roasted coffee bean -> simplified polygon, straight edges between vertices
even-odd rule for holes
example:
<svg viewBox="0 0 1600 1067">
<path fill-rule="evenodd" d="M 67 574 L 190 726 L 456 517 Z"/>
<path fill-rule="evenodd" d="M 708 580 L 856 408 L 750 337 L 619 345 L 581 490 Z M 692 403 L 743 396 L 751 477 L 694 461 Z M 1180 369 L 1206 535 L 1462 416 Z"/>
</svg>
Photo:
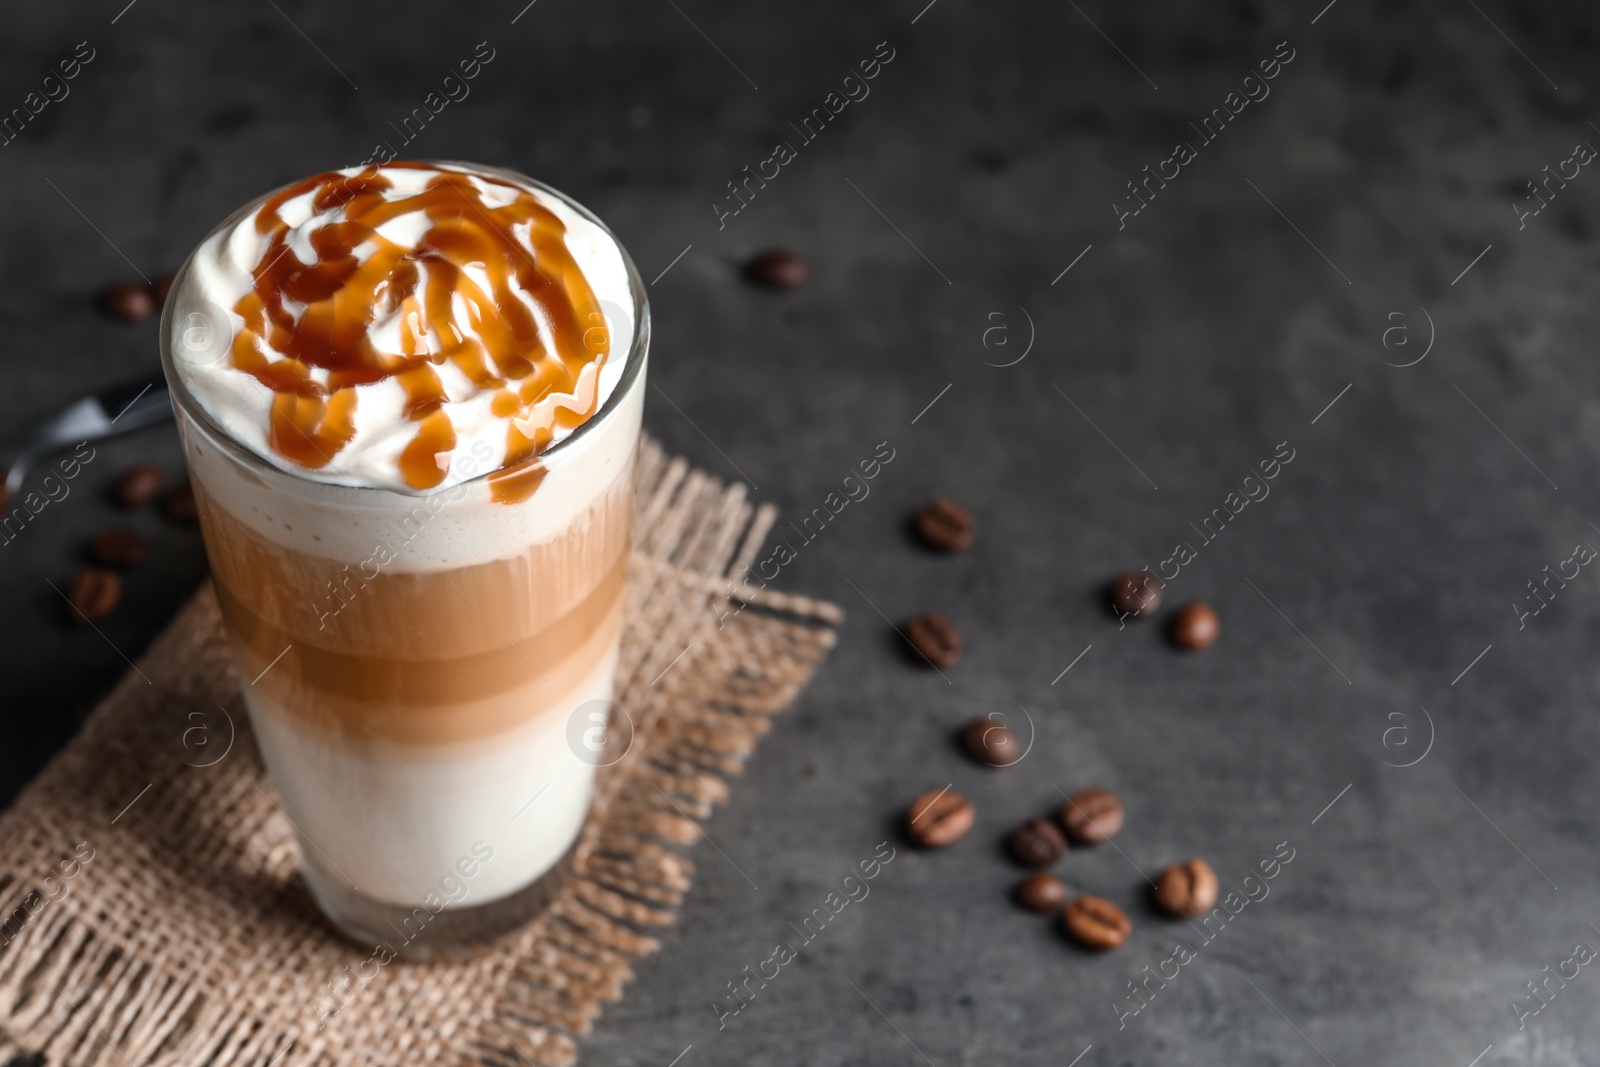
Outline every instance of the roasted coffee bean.
<svg viewBox="0 0 1600 1067">
<path fill-rule="evenodd" d="M 920 656 L 935 667 L 950 667 L 959 660 L 962 649 L 962 639 L 960 633 L 949 619 L 935 612 L 928 612 L 909 619 L 904 628 L 905 636 L 912 647 Z"/>
<path fill-rule="evenodd" d="M 131 568 L 142 563 L 146 557 L 146 544 L 136 531 L 126 526 L 118 526 L 104 530 L 91 541 L 89 551 L 92 558 L 101 565 L 117 569 Z"/>
<path fill-rule="evenodd" d="M 175 488 L 163 501 L 163 510 L 169 518 L 180 523 L 193 524 L 198 521 L 198 512 L 196 500 L 191 486 L 186 483 Z"/>
<path fill-rule="evenodd" d="M 756 254 L 745 266 L 744 271 L 747 280 L 765 288 L 782 291 L 792 290 L 801 286 L 808 280 L 809 268 L 805 260 L 789 250 L 773 249 Z"/>
<path fill-rule="evenodd" d="M 148 318 L 156 311 L 157 304 L 149 290 L 143 285 L 136 283 L 125 283 L 112 287 L 101 295 L 101 309 L 110 317 L 129 323 L 138 322 Z"/>
<path fill-rule="evenodd" d="M 1121 830 L 1124 820 L 1124 806 L 1115 794 L 1103 789 L 1087 789 L 1071 796 L 1061 810 L 1061 821 L 1071 841 L 1090 844 L 1108 841 Z"/>
<path fill-rule="evenodd" d="M 909 808 L 906 818 L 906 833 L 913 843 L 921 847 L 936 848 L 949 846 L 965 835 L 972 827 L 975 816 L 973 805 L 962 795 L 948 788 L 929 792 L 919 797 Z"/>
<path fill-rule="evenodd" d="M 1126 914 L 1111 901 L 1093 895 L 1083 895 L 1072 901 L 1063 912 L 1063 924 L 1068 934 L 1085 947 L 1098 951 L 1107 951 L 1120 947 L 1127 939 L 1131 931 L 1131 923 Z"/>
<path fill-rule="evenodd" d="M 1202 602 L 1193 602 L 1182 607 L 1172 621 L 1170 632 L 1171 640 L 1181 649 L 1192 651 L 1205 650 L 1217 640 L 1220 624 L 1218 617 L 1210 606 Z"/>
<path fill-rule="evenodd" d="M 1218 879 L 1210 865 L 1204 859 L 1193 858 L 1168 866 L 1156 878 L 1154 893 L 1155 903 L 1164 911 L 1176 917 L 1189 918 L 1209 910 L 1215 905 L 1218 894 Z"/>
<path fill-rule="evenodd" d="M 1020 864 L 1030 867 L 1046 867 L 1058 861 L 1067 851 L 1067 843 L 1062 833 L 1053 822 L 1043 818 L 1032 818 L 1012 832 L 1008 840 L 1008 849 L 1012 857 Z"/>
<path fill-rule="evenodd" d="M 73 609 L 71 616 L 74 621 L 86 625 L 103 621 L 112 613 L 120 601 L 121 591 L 121 579 L 115 572 L 107 569 L 92 567 L 84 570 L 75 578 L 68 590 L 68 597 Z"/>
<path fill-rule="evenodd" d="M 165 305 L 175 279 L 175 274 L 169 273 L 157 278 L 150 287 L 150 293 L 158 309 Z"/>
<path fill-rule="evenodd" d="M 1014 892 L 1015 901 L 1025 909 L 1042 914 L 1046 914 L 1062 906 L 1067 897 L 1067 887 L 1063 881 L 1054 875 L 1044 872 L 1039 872 L 1028 877 L 1018 884 Z"/>
<path fill-rule="evenodd" d="M 1160 606 L 1162 585 L 1155 576 L 1146 571 L 1128 571 L 1118 576 L 1111 586 L 1111 599 L 1120 616 L 1141 617 L 1153 614 Z"/>
<path fill-rule="evenodd" d="M 966 509 L 943 497 L 936 497 L 921 509 L 915 518 L 915 529 L 920 539 L 931 548 L 944 552 L 957 552 L 967 549 L 972 543 L 974 526 L 972 517 Z"/>
<path fill-rule="evenodd" d="M 967 752 L 975 759 L 990 767 L 1006 767 L 1016 762 L 1023 754 L 1022 746 L 1011 729 L 1003 723 L 987 717 L 981 717 L 970 721 L 961 733 L 962 743 Z"/>
<path fill-rule="evenodd" d="M 116 498 L 123 507 L 131 509 L 141 507 L 153 500 L 159 494 L 165 483 L 165 476 L 160 467 L 150 463 L 139 463 L 129 468 L 119 477 L 115 492 Z"/>
</svg>

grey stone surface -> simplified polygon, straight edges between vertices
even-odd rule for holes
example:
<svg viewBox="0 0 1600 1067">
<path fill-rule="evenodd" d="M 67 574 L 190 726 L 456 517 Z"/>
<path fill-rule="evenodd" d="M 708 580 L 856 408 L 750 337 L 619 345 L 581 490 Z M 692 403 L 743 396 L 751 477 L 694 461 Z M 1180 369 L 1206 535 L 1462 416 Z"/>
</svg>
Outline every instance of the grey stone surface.
<svg viewBox="0 0 1600 1067">
<path fill-rule="evenodd" d="M 885 440 L 896 457 L 779 579 L 849 610 L 838 651 L 764 745 L 694 854 L 700 873 L 681 920 L 582 1048 L 594 1064 L 1173 1063 L 1577 1064 L 1595 1059 L 1600 977 L 1586 966 L 1519 1030 L 1526 984 L 1600 937 L 1595 639 L 1600 636 L 1600 587 L 1588 569 L 1519 626 L 1528 583 L 1600 536 L 1594 227 L 1600 178 L 1587 166 L 1519 229 L 1519 185 L 1599 139 L 1595 11 L 1581 4 L 1384 0 L 1107 4 L 610 2 L 366 7 L 113 1 L 0 12 L 0 112 L 9 112 L 85 39 L 97 57 L 0 155 L 0 318 L 6 334 L 0 425 L 11 427 L 102 382 L 156 368 L 155 329 L 99 319 L 89 298 L 106 283 L 171 269 L 213 222 L 258 191 L 321 168 L 360 162 L 482 40 L 497 58 L 404 152 L 514 166 L 570 191 L 614 225 L 638 260 L 650 287 L 657 328 L 647 426 L 669 446 L 800 516 Z M 133 519 L 160 547 L 101 636 L 66 625 L 59 594 L 90 534 L 120 516 L 104 499 L 114 473 L 138 457 L 180 466 L 169 427 L 104 445 L 71 491 L 0 552 L 5 684 L 0 800 L 12 798 L 151 640 L 204 575 L 198 536 L 146 514 Z M 1136 927 L 1122 951 L 1093 958 L 1006 899 L 1019 874 L 999 848 L 1008 826 L 1093 783 L 1127 798 L 1127 827 L 1113 846 L 1074 851 L 1059 867 L 1073 886 L 1123 903 Z M 1192 853 L 1208 857 L 1231 888 L 1284 841 L 1295 858 L 1213 941 L 1149 912 L 1143 876 Z M 1166 595 L 1216 605 L 1223 637 L 1206 655 L 1176 654 L 1148 621 L 1118 630 L 1099 589 L 1120 568 L 1161 564 L 1181 541 L 1197 549 Z M 897 858 L 723 1029 L 713 1006 L 884 840 Z M 898 836 L 897 815 L 917 793 L 949 783 L 975 800 L 978 827 L 955 849 L 918 855 Z M 997 707 L 1024 707 L 1037 732 L 1029 757 L 1002 773 L 971 764 L 951 739 L 966 718 Z M 905 534 L 907 514 L 936 491 L 964 501 L 980 523 L 976 547 L 952 559 L 924 553 Z M 969 649 L 945 678 L 908 660 L 887 623 L 931 606 L 959 622 Z M 808 287 L 781 297 L 745 287 L 736 264 L 766 245 L 796 247 L 813 263 Z M 791 129 L 885 40 L 895 57 L 811 144 Z M 1192 129 L 1286 39 L 1295 58 L 1211 143 Z M 1194 528 L 1284 441 L 1295 458 L 1213 543 Z M 782 139 L 798 156 L 722 229 L 713 205 Z M 1113 204 L 1185 139 L 1197 155 L 1121 230 Z M 1183 937 L 1199 955 L 1120 1028 L 1116 1005 Z"/>
</svg>

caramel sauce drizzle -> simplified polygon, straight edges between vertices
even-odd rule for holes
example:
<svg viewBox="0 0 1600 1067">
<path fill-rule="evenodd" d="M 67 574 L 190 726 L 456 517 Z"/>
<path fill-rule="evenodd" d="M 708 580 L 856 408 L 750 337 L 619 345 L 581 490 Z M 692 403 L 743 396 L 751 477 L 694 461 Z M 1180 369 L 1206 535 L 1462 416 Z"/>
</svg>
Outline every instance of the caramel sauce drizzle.
<svg viewBox="0 0 1600 1067">
<path fill-rule="evenodd" d="M 442 483 L 456 440 L 438 367 L 450 362 L 480 390 L 493 393 L 491 412 L 507 421 L 505 462 L 489 479 L 493 499 L 509 504 L 531 496 L 544 475 L 537 456 L 551 443 L 556 428 L 575 428 L 598 408 L 598 372 L 610 353 L 610 338 L 592 288 L 566 248 L 562 221 L 526 190 L 483 174 L 476 180 L 516 192 L 511 203 L 492 208 L 465 173 L 442 171 L 418 194 L 385 200 L 394 184 L 382 173 L 349 177 L 333 171 L 305 179 L 273 195 L 255 215 L 256 230 L 271 240 L 252 272 L 255 286 L 234 306 L 245 326 L 232 343 L 232 364 L 273 391 L 269 443 L 279 455 L 308 470 L 324 468 L 353 437 L 358 387 L 394 378 L 406 390 L 405 416 L 417 426 L 398 463 L 405 484 L 422 491 Z M 317 214 L 343 208 L 342 218 L 315 229 L 308 238 L 317 260 L 308 266 L 287 246 L 292 233 L 278 213 L 286 203 L 310 192 Z M 419 211 L 432 223 L 414 248 L 405 248 L 376 233 L 380 225 Z M 377 317 L 399 313 L 400 352 L 387 354 L 373 348 L 368 330 Z M 535 301 L 550 329 L 554 352 L 546 348 L 536 318 L 519 292 Z M 458 295 L 465 303 L 474 337 L 456 328 Z M 482 268 L 487 288 L 462 270 L 468 264 Z M 387 169 L 435 169 L 426 163 L 390 163 Z M 532 255 L 512 231 L 527 226 Z M 376 249 L 362 261 L 355 253 L 363 244 Z"/>
</svg>

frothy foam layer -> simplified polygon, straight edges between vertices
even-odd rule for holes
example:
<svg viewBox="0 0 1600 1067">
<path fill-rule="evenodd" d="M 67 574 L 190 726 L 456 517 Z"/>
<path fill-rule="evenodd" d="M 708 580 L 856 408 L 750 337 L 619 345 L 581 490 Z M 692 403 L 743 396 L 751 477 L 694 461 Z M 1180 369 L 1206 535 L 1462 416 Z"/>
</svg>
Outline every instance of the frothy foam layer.
<svg viewBox="0 0 1600 1067">
<path fill-rule="evenodd" d="M 378 565 L 384 573 L 432 572 L 507 560 L 564 535 L 628 478 L 639 437 L 644 397 L 641 379 L 580 438 L 540 459 L 542 479 L 532 497 L 511 503 L 496 498 L 493 488 L 482 480 L 455 485 L 422 498 L 310 481 L 296 474 L 269 468 L 251 470 L 240 463 L 200 424 L 180 418 L 190 474 L 203 497 L 269 544 L 362 571 Z M 647 362 L 643 349 L 634 358 Z"/>
<path fill-rule="evenodd" d="M 254 205 L 201 244 L 180 280 L 170 324 L 173 365 L 197 403 L 236 441 L 285 471 L 330 484 L 421 494 L 443 489 L 494 470 L 504 500 L 531 494 L 539 479 L 515 476 L 602 408 L 621 379 L 634 327 L 629 273 L 624 255 L 609 232 L 549 192 L 495 172 L 454 165 L 397 163 L 363 171 L 354 168 L 307 178 Z M 227 320 L 226 347 L 207 342 L 197 346 L 193 312 Z"/>
</svg>

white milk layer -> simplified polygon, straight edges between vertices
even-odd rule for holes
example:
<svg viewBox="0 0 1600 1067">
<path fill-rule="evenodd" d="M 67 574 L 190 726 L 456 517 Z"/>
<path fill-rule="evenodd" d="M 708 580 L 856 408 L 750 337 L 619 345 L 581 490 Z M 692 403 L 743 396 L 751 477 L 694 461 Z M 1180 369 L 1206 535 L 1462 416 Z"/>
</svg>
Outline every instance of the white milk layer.
<svg viewBox="0 0 1600 1067">
<path fill-rule="evenodd" d="M 491 699 L 545 709 L 522 727 L 493 738 L 463 744 L 419 746 L 334 740 L 307 727 L 302 719 L 247 687 L 244 692 L 254 731 L 286 813 L 301 834 L 303 859 L 327 880 L 389 904 L 415 909 L 435 893 L 452 907 L 471 907 L 511 895 L 550 869 L 575 841 L 586 816 L 595 766 L 575 753 L 567 737 L 569 713 L 586 702 L 610 700 L 616 658 L 615 647 L 590 675 L 571 691 L 554 697 L 540 681 Z M 462 876 L 462 859 L 481 859 L 471 878 Z M 482 842 L 493 854 L 483 858 Z"/>
</svg>

